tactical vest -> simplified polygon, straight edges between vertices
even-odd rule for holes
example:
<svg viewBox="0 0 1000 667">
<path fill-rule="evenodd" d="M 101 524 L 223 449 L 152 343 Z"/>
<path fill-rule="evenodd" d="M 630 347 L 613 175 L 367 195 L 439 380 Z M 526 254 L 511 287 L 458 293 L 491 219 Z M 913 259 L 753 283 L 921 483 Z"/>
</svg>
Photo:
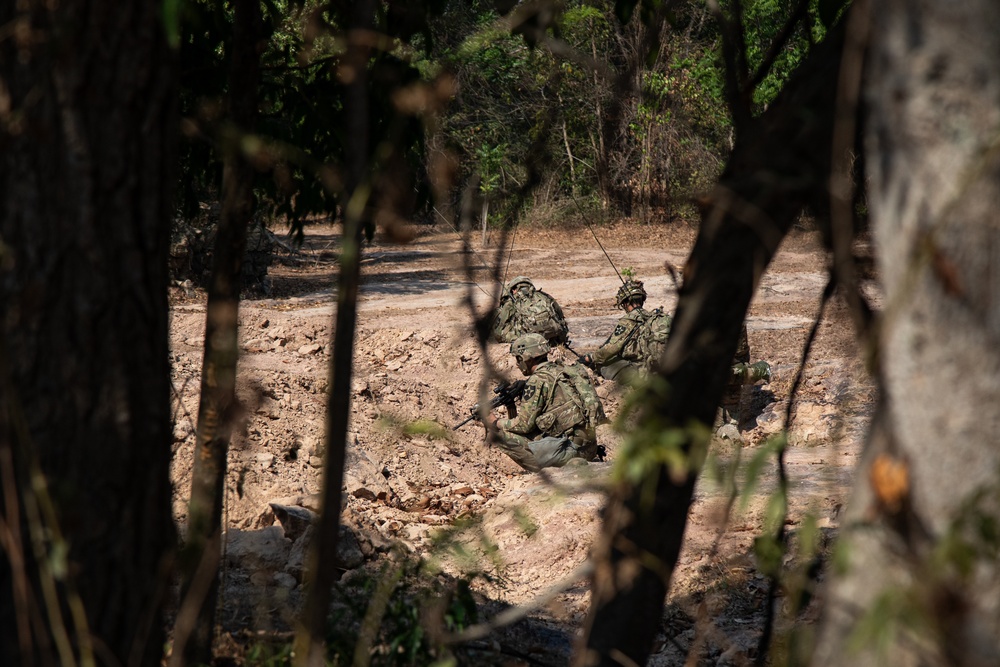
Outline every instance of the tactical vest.
<svg viewBox="0 0 1000 667">
<path fill-rule="evenodd" d="M 550 362 L 534 371 L 543 380 L 551 393 L 542 412 L 536 419 L 536 425 L 546 435 L 558 436 L 567 434 L 577 427 L 586 428 L 589 424 L 588 405 L 591 401 L 585 400 L 577 386 L 579 382 L 567 368 Z M 593 412 L 593 406 L 590 406 L 589 412 Z M 598 399 L 597 405 L 601 406 Z"/>
</svg>

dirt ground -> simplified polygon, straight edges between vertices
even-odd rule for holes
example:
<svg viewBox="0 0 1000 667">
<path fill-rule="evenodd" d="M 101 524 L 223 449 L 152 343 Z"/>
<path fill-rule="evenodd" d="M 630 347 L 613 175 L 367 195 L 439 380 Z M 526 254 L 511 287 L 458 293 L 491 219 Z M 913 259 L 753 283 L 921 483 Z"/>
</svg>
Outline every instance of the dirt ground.
<svg viewBox="0 0 1000 667">
<path fill-rule="evenodd" d="M 459 234 L 439 225 L 418 229 L 415 240 L 403 246 L 378 239 L 365 247 L 352 395 L 351 439 L 343 523 L 351 529 L 350 552 L 342 556 L 345 587 L 402 558 L 418 559 L 444 578 L 472 577 L 481 622 L 510 605 L 531 605 L 523 621 L 466 645 L 505 657 L 500 664 L 564 664 L 588 606 L 588 591 L 581 567 L 600 524 L 601 493 L 626 434 L 607 424 L 598 433 L 609 454 L 606 463 L 570 467 L 543 475 L 525 473 L 501 453 L 484 445 L 482 427 L 475 422 L 451 431 L 475 403 L 486 365 L 471 333 L 470 307 L 485 309 L 494 286 L 487 265 L 500 261 L 505 276 L 526 275 L 563 305 L 575 351 L 593 351 L 611 331 L 618 316 L 612 302 L 619 280 L 588 230 L 517 229 L 513 254 L 481 245 L 473 233 L 473 252 L 463 255 Z M 241 306 L 240 396 L 246 408 L 246 428 L 234 440 L 228 464 L 226 565 L 220 621 L 227 631 L 286 629 L 302 596 L 301 546 L 286 535 L 270 504 L 318 509 L 324 445 L 324 416 L 333 320 L 333 290 L 339 246 L 337 228 L 313 225 L 300 252 L 282 253 L 271 270 L 271 294 L 246 297 Z M 754 656 L 769 587 L 753 549 L 774 487 L 775 465 L 766 440 L 783 429 L 789 394 L 825 281 L 826 260 L 813 233 L 798 229 L 785 242 L 752 303 L 748 323 L 752 359 L 769 361 L 775 374 L 770 384 L 744 389 L 743 448 L 725 440 L 712 445 L 719 471 L 763 456 L 761 483 L 724 521 L 729 487 L 709 470 L 699 487 L 651 665 L 680 664 L 689 651 L 699 664 L 738 664 Z M 798 393 L 785 461 L 791 485 L 787 526 L 794 536 L 815 522 L 823 536 L 831 534 L 847 494 L 874 399 L 873 386 L 859 361 L 852 325 L 841 302 L 834 300 L 825 314 Z M 172 348 L 176 417 L 174 469 L 176 519 L 183 528 L 190 485 L 206 301 L 202 291 L 176 285 L 172 294 Z M 696 236 L 692 227 L 618 225 L 596 230 L 618 269 L 629 267 L 647 286 L 649 306 L 676 307 L 676 292 L 664 263 L 681 266 Z M 814 620 L 811 606 L 798 611 L 796 584 L 810 564 L 789 554 L 783 560 L 787 583 L 778 593 L 778 637 Z M 598 379 L 598 390 L 612 419 L 623 409 L 624 391 Z M 487 358 L 503 376 L 520 377 L 504 345 L 491 345 Z M 483 662 L 466 654 L 463 663 Z M 473 268 L 471 281 L 462 260 Z"/>
</svg>

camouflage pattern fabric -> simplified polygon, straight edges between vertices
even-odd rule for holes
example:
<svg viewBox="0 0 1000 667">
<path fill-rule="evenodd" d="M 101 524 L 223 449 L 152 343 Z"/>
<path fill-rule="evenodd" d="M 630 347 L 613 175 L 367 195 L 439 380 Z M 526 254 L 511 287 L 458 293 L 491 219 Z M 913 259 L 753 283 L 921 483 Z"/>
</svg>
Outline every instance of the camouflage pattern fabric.
<svg viewBox="0 0 1000 667">
<path fill-rule="evenodd" d="M 742 405 L 745 386 L 754 384 L 759 381 L 769 382 L 771 378 L 771 370 L 769 364 L 765 361 L 759 361 L 753 364 L 749 364 L 750 354 L 747 325 L 744 321 L 736 354 L 734 358 L 729 379 L 723 394 L 721 409 L 721 424 L 731 423 L 739 427 L 742 419 Z"/>
<path fill-rule="evenodd" d="M 533 471 L 542 467 L 563 465 L 568 459 L 578 457 L 593 461 L 597 453 L 596 426 L 606 420 L 601 402 L 583 369 L 577 364 L 567 365 L 546 361 L 538 365 L 528 379 L 516 418 L 497 420 L 500 441 L 497 445 L 523 468 Z M 556 441 L 538 444 L 543 438 L 567 439 L 570 444 L 557 445 Z"/>
<path fill-rule="evenodd" d="M 637 337 L 637 345 L 644 370 L 651 371 L 664 353 L 672 324 L 672 316 L 658 308 L 649 312 L 647 317 L 644 321 Z"/>
<path fill-rule="evenodd" d="M 568 339 L 568 326 L 561 308 L 554 298 L 543 291 L 523 286 L 502 302 L 494 318 L 492 331 L 494 342 L 509 343 L 525 333 L 540 333 L 553 344 L 565 343 Z"/>
<path fill-rule="evenodd" d="M 642 371 L 644 365 L 642 353 L 639 344 L 639 333 L 644 322 L 650 316 L 649 312 L 638 306 L 620 318 L 610 336 L 592 356 L 595 367 L 607 379 L 630 382 L 634 379 L 634 375 Z M 608 373 L 604 373 L 607 367 Z"/>
</svg>

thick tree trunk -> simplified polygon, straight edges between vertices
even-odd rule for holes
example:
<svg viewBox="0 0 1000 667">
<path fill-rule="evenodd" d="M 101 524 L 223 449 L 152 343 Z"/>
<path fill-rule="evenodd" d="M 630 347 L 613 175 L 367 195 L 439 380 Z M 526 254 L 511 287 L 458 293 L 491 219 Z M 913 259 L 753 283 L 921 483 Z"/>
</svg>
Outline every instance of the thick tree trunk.
<svg viewBox="0 0 1000 667">
<path fill-rule="evenodd" d="M 667 455 L 664 434 L 674 430 L 683 440 L 678 453 L 686 458 L 685 468 L 652 468 L 644 479 L 629 480 L 613 492 L 594 554 L 597 563 L 592 583 L 592 604 L 582 645 L 575 656 L 575 665 L 644 664 L 659 626 L 663 604 L 679 552 L 707 436 L 705 430 L 690 428 L 691 423 L 711 424 L 720 401 L 751 297 L 766 267 L 803 207 L 825 199 L 830 169 L 835 101 L 844 30 L 838 27 L 811 54 L 778 99 L 763 116 L 750 121 L 704 214 L 700 234 L 685 268 L 685 280 L 661 372 L 667 382 L 651 386 L 637 432 L 624 456 L 648 457 L 649 461 L 663 461 Z"/>
<path fill-rule="evenodd" d="M 884 399 L 840 536 L 848 569 L 834 570 L 815 665 L 883 665 L 925 664 L 1000 665 L 1000 574 L 994 525 L 998 519 L 1000 404 L 1000 231 L 996 210 L 1000 195 L 1000 104 L 1000 5 L 986 0 L 951 3 L 894 0 L 876 4 L 867 100 L 871 109 L 866 147 L 871 180 L 869 199 L 884 297 L 878 337 Z M 873 641 L 877 634 L 889 639 L 880 652 Z"/>
<path fill-rule="evenodd" d="M 0 40 L 0 275 L 0 547 L 0 665 L 69 664 L 68 654 L 91 655 L 101 664 L 159 665 L 164 641 L 162 609 L 175 537 L 170 512 L 169 464 L 171 452 L 166 286 L 169 219 L 177 127 L 175 73 L 156 2 L 121 3 L 102 0 L 86 3 L 0 3 L 0 25 L 16 28 Z"/>
<path fill-rule="evenodd" d="M 245 134 L 253 132 L 256 123 L 260 64 L 257 44 L 261 30 L 261 10 L 259 0 L 235 0 L 228 102 L 229 125 L 219 138 L 225 155 L 222 186 L 223 198 L 214 251 L 214 263 L 208 295 L 201 387 L 187 538 L 181 563 L 183 572 L 181 612 L 176 623 L 172 665 L 211 663 L 221 551 L 222 517 L 229 445 L 238 412 L 236 389 L 240 279 L 248 228 L 253 212 L 253 184 L 255 172 L 243 150 Z"/>
</svg>

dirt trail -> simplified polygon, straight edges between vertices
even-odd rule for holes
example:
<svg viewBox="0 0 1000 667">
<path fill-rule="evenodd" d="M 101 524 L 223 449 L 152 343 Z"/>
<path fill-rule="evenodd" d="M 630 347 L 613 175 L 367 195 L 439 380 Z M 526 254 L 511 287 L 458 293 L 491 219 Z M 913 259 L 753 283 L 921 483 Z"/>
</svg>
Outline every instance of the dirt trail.
<svg viewBox="0 0 1000 667">
<path fill-rule="evenodd" d="M 463 418 L 476 397 L 485 364 L 470 332 L 469 297 L 478 309 L 486 308 L 492 286 L 482 258 L 494 256 L 495 248 L 477 249 L 470 257 L 478 283 L 467 282 L 457 234 L 439 228 L 425 230 L 408 246 L 376 242 L 365 248 L 352 403 L 352 466 L 344 522 L 356 530 L 362 556 L 372 564 L 394 539 L 418 554 L 433 553 L 434 532 L 460 518 L 478 520 L 505 560 L 504 587 L 479 591 L 497 602 L 522 604 L 582 563 L 599 520 L 600 497 L 582 491 L 546 506 L 552 487 L 482 443 L 482 428 L 474 423 L 446 437 L 412 425 L 426 419 L 448 427 Z M 245 299 L 241 307 L 241 397 L 247 408 L 247 428 L 232 444 L 225 522 L 235 537 L 281 540 L 269 502 L 313 506 L 321 487 L 324 407 L 333 316 L 332 289 L 336 268 L 337 234 L 331 227 L 308 228 L 305 248 L 272 268 L 272 295 Z M 790 508 L 793 527 L 808 512 L 819 514 L 822 525 L 832 526 L 849 487 L 873 400 L 872 387 L 858 363 L 852 328 L 842 303 L 831 304 L 805 369 L 787 454 L 787 470 L 794 487 Z M 770 385 L 748 389 L 745 398 L 756 413 L 742 434 L 749 447 L 741 454 L 745 462 L 783 425 L 788 395 L 825 281 L 823 253 L 810 233 L 794 232 L 766 274 L 747 318 L 752 358 L 769 360 L 776 374 Z M 760 613 L 761 585 L 755 574 L 751 545 L 760 525 L 764 494 L 731 521 L 717 554 L 710 557 L 725 493 L 708 479 L 699 488 L 671 598 L 684 621 L 666 619 L 658 664 L 670 664 L 695 633 L 694 610 L 712 596 L 723 566 L 729 580 L 749 582 L 750 610 L 724 605 L 717 624 L 736 645 L 751 644 L 753 622 L 738 621 Z M 520 229 L 505 275 L 526 275 L 560 302 L 567 316 L 574 347 L 580 352 L 595 349 L 611 331 L 619 313 L 612 306 L 618 278 L 587 232 Z M 183 525 L 190 480 L 204 320 L 204 294 L 176 288 L 172 301 L 172 355 L 178 415 L 175 433 L 175 516 Z M 622 225 L 598 230 L 611 258 L 643 280 L 650 295 L 647 305 L 674 309 L 677 297 L 664 263 L 681 266 L 695 237 L 690 228 L 629 227 Z M 281 563 L 245 562 L 233 556 L 229 582 L 232 606 L 225 618 L 233 623 L 281 623 L 278 612 L 260 618 L 259 605 L 275 596 L 294 601 L 301 592 L 298 573 Z M 578 584 L 534 617 L 565 637 L 586 613 L 587 590 Z M 519 501 L 533 503 L 537 535 L 532 542 L 511 518 Z M 610 463 L 555 473 L 568 484 L 609 471 Z M 503 345 L 489 348 L 488 357 L 501 373 L 519 376 Z M 611 416 L 620 409 L 624 393 L 612 384 L 599 383 L 599 391 Z M 613 459 L 623 436 L 606 425 L 599 434 Z M 723 462 L 732 459 L 735 449 L 723 443 L 717 452 Z M 771 465 L 765 467 L 765 493 L 774 476 Z"/>
</svg>

